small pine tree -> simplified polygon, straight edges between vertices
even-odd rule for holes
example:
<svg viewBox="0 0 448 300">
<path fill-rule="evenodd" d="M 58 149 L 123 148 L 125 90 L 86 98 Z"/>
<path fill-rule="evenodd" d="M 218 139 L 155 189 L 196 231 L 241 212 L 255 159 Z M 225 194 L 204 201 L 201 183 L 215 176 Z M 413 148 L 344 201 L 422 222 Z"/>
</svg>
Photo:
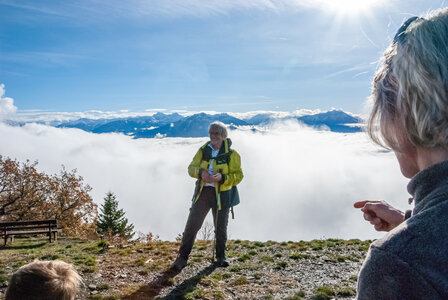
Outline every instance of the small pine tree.
<svg viewBox="0 0 448 300">
<path fill-rule="evenodd" d="M 131 224 L 128 224 L 128 219 L 124 217 L 125 213 L 123 210 L 118 208 L 118 201 L 115 196 L 112 192 L 108 192 L 100 209 L 100 215 L 99 213 L 97 228 L 98 226 L 98 233 L 103 234 L 111 234 L 114 236 L 118 235 L 119 236 L 128 239 L 132 238 L 134 234 L 133 230 L 135 225 Z"/>
</svg>

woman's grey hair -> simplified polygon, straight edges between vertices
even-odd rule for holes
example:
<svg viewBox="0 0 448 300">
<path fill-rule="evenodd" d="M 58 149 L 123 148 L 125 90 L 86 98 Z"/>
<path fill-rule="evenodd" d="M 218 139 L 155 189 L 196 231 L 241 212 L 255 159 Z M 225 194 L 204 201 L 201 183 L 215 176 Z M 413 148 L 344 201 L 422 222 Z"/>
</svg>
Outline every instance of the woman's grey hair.
<svg viewBox="0 0 448 300">
<path fill-rule="evenodd" d="M 219 121 L 215 121 L 209 125 L 209 132 L 212 130 L 216 130 L 220 133 L 223 138 L 227 138 L 228 134 L 227 128 L 225 124 Z"/>
<path fill-rule="evenodd" d="M 415 146 L 426 147 L 448 147 L 448 8 L 433 12 L 424 18 L 416 18 L 400 29 L 393 42 L 385 52 L 383 58 L 382 63 L 374 78 L 372 93 L 369 100 L 374 104 L 368 121 L 367 131 L 369 135 L 375 142 L 384 147 L 400 151 L 398 139 L 405 138 Z"/>
</svg>

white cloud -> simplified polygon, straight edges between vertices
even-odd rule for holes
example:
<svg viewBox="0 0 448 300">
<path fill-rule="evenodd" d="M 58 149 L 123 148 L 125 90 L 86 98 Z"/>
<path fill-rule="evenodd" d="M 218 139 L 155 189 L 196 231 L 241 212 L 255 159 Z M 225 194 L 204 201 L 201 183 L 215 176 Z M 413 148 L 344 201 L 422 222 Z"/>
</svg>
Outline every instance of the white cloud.
<svg viewBox="0 0 448 300">
<path fill-rule="evenodd" d="M 20 63 L 25 64 L 29 66 L 33 65 L 48 66 L 48 64 L 56 65 L 66 67 L 71 67 L 83 60 L 89 59 L 88 57 L 80 55 L 70 53 L 52 52 L 44 52 L 24 51 L 11 53 L 7 52 L 0 57 L 0 61 L 1 60 L 9 62 Z"/>
<path fill-rule="evenodd" d="M 377 233 L 363 219 L 361 213 L 351 206 L 354 201 L 368 199 L 384 199 L 402 209 L 407 209 L 406 181 L 401 175 L 393 154 L 382 151 L 367 140 L 365 134 L 343 134 L 313 130 L 292 122 L 277 124 L 266 132 L 232 131 L 230 135 L 235 148 L 241 155 L 245 177 L 239 188 L 242 203 L 235 208 L 236 220 L 229 220 L 229 231 L 231 238 L 258 240 L 306 240 L 323 237 L 358 238 L 364 239 L 380 237 L 383 233 Z M 92 195 L 97 203 L 101 203 L 106 192 L 110 190 L 116 194 L 130 221 L 141 231 L 157 233 L 164 239 L 173 239 L 183 231 L 193 191 L 194 180 L 187 175 L 187 167 L 196 151 L 204 142 L 206 138 L 171 138 L 134 140 L 124 135 L 114 134 L 97 135 L 74 129 L 61 129 L 35 124 L 28 124 L 22 127 L 11 127 L 0 123 L 0 139 L 9 143 L 0 143 L 0 153 L 22 160 L 39 160 L 39 168 L 49 173 L 58 172 L 62 163 L 69 169 L 75 168 L 93 188 Z"/>
<path fill-rule="evenodd" d="M 144 0 L 133 0 L 133 5 L 128 5 L 124 11 L 141 15 L 153 14 L 176 15 L 189 15 L 202 16 L 228 14 L 234 11 L 265 11 L 277 13 L 282 12 L 296 12 L 305 9 L 313 9 L 328 10 L 331 1 L 323 0 L 318 1 L 312 0 L 210 0 L 206 1 L 200 0 L 174 0 L 170 1 Z M 373 3 L 369 3 L 369 7 L 378 6 L 382 6 L 384 1 L 377 0 Z M 116 6 L 120 5 L 118 2 Z"/>
<path fill-rule="evenodd" d="M 150 113 L 159 112 L 163 112 L 167 111 L 167 109 L 161 108 L 154 108 L 150 109 L 145 109 L 146 112 L 152 112 Z"/>
<path fill-rule="evenodd" d="M 75 120 L 82 118 L 95 119 L 102 119 L 125 118 L 129 117 L 150 116 L 162 110 L 146 110 L 142 112 L 133 112 L 129 110 L 124 109 L 117 111 L 101 111 L 95 110 L 80 112 L 61 112 L 39 111 L 28 111 L 20 110 L 10 119 L 14 119 L 16 121 L 30 123 L 35 122 L 40 123 L 51 124 L 58 123 Z M 167 111 L 166 111 L 163 113 L 172 113 Z"/>
<path fill-rule="evenodd" d="M 121 13 L 125 13 L 133 15 L 158 15 L 181 16 L 186 15 L 201 16 L 220 15 L 227 14 L 233 11 L 251 10 L 268 11 L 276 12 L 281 10 L 284 11 L 306 7 L 310 7 L 310 1 L 278 0 L 211 0 L 207 1 L 197 0 L 184 0 L 162 1 L 133 0 L 131 3 L 125 6 L 119 2 L 115 2 L 113 9 Z"/>
<path fill-rule="evenodd" d="M 103 119 L 123 118 L 145 116 L 150 116 L 160 112 L 167 114 L 177 113 L 185 117 L 200 113 L 212 114 L 220 114 L 223 112 L 207 110 L 199 110 L 195 111 L 191 110 L 178 110 L 156 109 L 147 109 L 143 111 L 132 111 L 125 109 L 117 111 L 107 111 L 107 112 L 95 110 L 80 112 L 56 112 L 33 110 L 20 110 L 9 118 L 19 122 L 30 123 L 34 122 L 48 124 L 57 124 L 82 118 L 95 119 Z M 236 112 L 226 112 L 230 115 L 243 120 L 251 118 L 258 114 L 270 114 L 273 119 L 278 119 L 290 117 L 299 117 L 305 115 L 311 115 L 326 112 L 319 109 L 312 110 L 308 109 L 300 109 L 293 111 L 262 111 Z M 353 116 L 361 116 L 348 112 L 344 112 Z M 329 110 L 338 109 L 336 108 L 332 108 Z"/>
<path fill-rule="evenodd" d="M 0 119 L 2 119 L 9 116 L 13 114 L 17 111 L 17 107 L 14 105 L 14 101 L 13 99 L 8 97 L 4 97 L 5 93 L 5 86 L 4 84 L 0 84 Z"/>
<path fill-rule="evenodd" d="M 109 1 L 107 6 L 103 3 L 89 0 L 82 0 L 75 3 L 62 3 L 58 5 L 54 5 L 50 8 L 37 5 L 32 1 L 25 1 L 21 4 L 10 2 L 3 3 L 6 5 L 27 10 L 34 11 L 41 14 L 52 16 L 58 16 L 68 18 L 72 18 L 76 15 L 87 16 L 95 15 L 96 16 L 128 16 L 132 17 L 137 16 L 159 15 L 172 16 L 201 16 L 205 17 L 209 16 L 230 14 L 235 11 L 253 11 L 272 12 L 276 13 L 283 12 L 293 12 L 305 9 L 325 9 L 329 5 L 323 0 L 317 2 L 313 0 L 210 0 L 206 1 L 200 0 L 173 0 L 169 1 L 147 0 L 130 0 L 125 3 L 121 1 Z M 73 14 L 74 10 L 78 14 Z"/>
<path fill-rule="evenodd" d="M 308 115 L 322 113 L 323 111 L 319 109 L 314 110 L 306 109 L 299 109 L 291 112 L 283 111 L 264 111 L 260 110 L 256 111 L 229 113 L 229 115 L 242 119 L 248 119 L 255 116 L 259 114 L 269 114 L 274 118 L 299 117 L 304 115 Z"/>
</svg>

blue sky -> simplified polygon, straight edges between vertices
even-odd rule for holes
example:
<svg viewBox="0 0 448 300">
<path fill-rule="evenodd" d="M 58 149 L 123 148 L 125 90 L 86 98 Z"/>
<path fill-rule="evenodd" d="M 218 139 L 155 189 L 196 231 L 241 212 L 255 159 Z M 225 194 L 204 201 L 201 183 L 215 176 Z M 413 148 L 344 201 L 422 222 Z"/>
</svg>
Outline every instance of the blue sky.
<svg viewBox="0 0 448 300">
<path fill-rule="evenodd" d="M 189 110 L 211 110 L 233 112 L 261 110 L 329 109 L 334 107 L 357 113 L 362 111 L 379 58 L 401 23 L 407 17 L 445 6 L 445 1 L 383 0 L 352 1 L 348 0 L 163 0 L 95 1 L 91 0 L 71 1 L 16 1 L 0 0 L 0 84 L 4 84 L 5 96 L 13 98 L 19 112 L 32 110 L 69 112 L 93 110 L 114 111 L 124 110 L 141 111 L 148 109 Z"/>
</svg>

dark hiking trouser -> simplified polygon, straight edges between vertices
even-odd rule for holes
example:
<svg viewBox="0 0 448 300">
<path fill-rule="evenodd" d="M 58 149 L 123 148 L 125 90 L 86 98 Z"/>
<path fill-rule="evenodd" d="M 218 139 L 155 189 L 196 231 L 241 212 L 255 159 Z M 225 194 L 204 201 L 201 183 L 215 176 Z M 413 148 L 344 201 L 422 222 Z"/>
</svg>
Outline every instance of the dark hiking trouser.
<svg viewBox="0 0 448 300">
<path fill-rule="evenodd" d="M 191 251 L 197 234 L 202 225 L 204 220 L 210 209 L 212 209 L 214 224 L 216 224 L 217 201 L 214 187 L 209 187 L 205 186 L 202 190 L 201 194 L 199 198 L 190 209 L 190 211 L 183 235 L 181 245 L 179 251 L 179 255 L 183 258 L 187 260 Z M 229 208 L 222 208 L 218 213 L 217 228 L 215 228 L 216 236 L 216 258 L 225 258 L 225 249 L 227 237 L 227 228 L 229 213 Z"/>
</svg>

